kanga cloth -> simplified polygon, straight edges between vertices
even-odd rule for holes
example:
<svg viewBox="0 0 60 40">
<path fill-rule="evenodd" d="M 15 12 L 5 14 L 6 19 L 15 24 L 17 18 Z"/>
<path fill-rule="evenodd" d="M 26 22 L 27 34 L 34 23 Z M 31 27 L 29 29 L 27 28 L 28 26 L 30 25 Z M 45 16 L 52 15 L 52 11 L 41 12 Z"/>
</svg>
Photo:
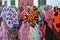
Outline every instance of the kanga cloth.
<svg viewBox="0 0 60 40">
<path fill-rule="evenodd" d="M 32 27 L 35 26 L 38 20 L 38 12 L 36 11 L 30 11 L 32 12 L 28 12 L 28 20 L 30 24 Z"/>
<path fill-rule="evenodd" d="M 6 16 L 5 18 L 6 14 L 5 16 L 6 12 L 6 7 L 3 7 L 2 10 L 1 16 L 2 18 L 0 30 L 0 40 L 8 40 L 8 36 L 7 32 L 8 34 L 8 29 L 5 28 L 7 27 L 5 21 Z"/>
<path fill-rule="evenodd" d="M 19 40 L 28 40 L 29 30 L 29 23 L 26 18 L 27 18 L 26 13 L 25 11 L 22 11 L 20 15 L 21 18 L 19 19 L 22 19 L 22 23 L 20 28 L 19 31 Z"/>
<path fill-rule="evenodd" d="M 18 20 L 16 16 L 17 16 L 16 12 L 14 11 L 14 7 L 12 6 L 8 6 L 10 7 L 6 9 L 8 9 L 6 15 L 6 23 L 10 29 L 11 28 L 15 25 L 14 24 L 18 25 L 19 24 Z"/>
<path fill-rule="evenodd" d="M 41 24 L 44 18 L 45 13 L 45 9 L 43 13 L 42 9 L 44 8 L 40 7 L 38 9 L 38 24 Z"/>
<path fill-rule="evenodd" d="M 39 32 L 41 35 L 42 39 L 41 40 L 45 39 L 45 32 L 46 28 L 43 21 L 42 22 L 41 26 L 40 24 L 39 27 Z"/>
<path fill-rule="evenodd" d="M 5 25 L 4 21 L 1 22 L 0 33 L 0 40 L 8 40 L 8 33 L 7 35 L 8 31 L 6 28 L 6 23 Z"/>
<path fill-rule="evenodd" d="M 38 24 L 36 24 L 34 28 L 30 26 L 29 36 L 29 40 L 40 40 L 41 38 L 41 34 L 40 36 L 39 31 Z"/>
<path fill-rule="evenodd" d="M 56 38 L 60 40 L 60 8 L 56 8 L 58 9 L 55 9 L 55 12 L 53 18 L 53 25 L 54 31 Z"/>
</svg>

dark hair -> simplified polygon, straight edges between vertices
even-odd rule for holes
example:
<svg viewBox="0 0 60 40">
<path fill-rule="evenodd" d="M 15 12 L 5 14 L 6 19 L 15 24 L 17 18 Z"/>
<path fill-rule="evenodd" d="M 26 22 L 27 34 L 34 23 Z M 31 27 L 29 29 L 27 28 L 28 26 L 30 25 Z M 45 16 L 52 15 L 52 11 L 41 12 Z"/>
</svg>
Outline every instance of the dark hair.
<svg viewBox="0 0 60 40">
<path fill-rule="evenodd" d="M 33 6 L 33 10 L 38 10 L 37 9 L 37 7 L 35 6 Z M 36 9 L 34 9 L 34 8 L 35 8 Z"/>
</svg>

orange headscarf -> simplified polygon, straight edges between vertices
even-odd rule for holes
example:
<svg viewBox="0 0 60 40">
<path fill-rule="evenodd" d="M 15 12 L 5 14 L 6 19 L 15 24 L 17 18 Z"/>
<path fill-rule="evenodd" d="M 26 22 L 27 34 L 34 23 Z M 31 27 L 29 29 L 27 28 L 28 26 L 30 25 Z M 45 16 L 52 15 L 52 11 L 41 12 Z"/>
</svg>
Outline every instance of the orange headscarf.
<svg viewBox="0 0 60 40">
<path fill-rule="evenodd" d="M 54 29 L 55 29 L 58 33 L 60 29 L 60 10 L 58 9 L 56 9 L 53 20 Z"/>
<path fill-rule="evenodd" d="M 33 7 L 33 11 L 28 12 L 28 19 L 31 26 L 34 27 L 37 22 L 38 18 L 38 12 L 37 12 L 35 7 Z"/>
</svg>

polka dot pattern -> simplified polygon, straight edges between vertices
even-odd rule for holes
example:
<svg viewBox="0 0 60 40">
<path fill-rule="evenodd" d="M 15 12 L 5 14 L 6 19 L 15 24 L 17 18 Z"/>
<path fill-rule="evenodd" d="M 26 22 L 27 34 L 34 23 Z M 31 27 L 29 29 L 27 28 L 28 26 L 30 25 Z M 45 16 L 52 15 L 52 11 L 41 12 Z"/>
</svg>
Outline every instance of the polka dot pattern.
<svg viewBox="0 0 60 40">
<path fill-rule="evenodd" d="M 58 12 L 55 12 L 54 16 L 58 16 Z"/>
</svg>

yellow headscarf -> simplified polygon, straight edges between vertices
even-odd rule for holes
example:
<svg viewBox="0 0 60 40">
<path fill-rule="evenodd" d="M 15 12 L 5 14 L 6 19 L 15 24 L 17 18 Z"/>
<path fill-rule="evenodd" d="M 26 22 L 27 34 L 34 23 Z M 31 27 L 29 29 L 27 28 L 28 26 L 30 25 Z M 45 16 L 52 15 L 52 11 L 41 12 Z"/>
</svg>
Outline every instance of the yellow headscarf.
<svg viewBox="0 0 60 40">
<path fill-rule="evenodd" d="M 37 9 L 35 8 L 35 6 L 33 7 L 33 11 L 28 12 L 28 19 L 31 26 L 34 27 L 36 24 L 38 20 L 38 12 L 36 11 Z M 36 10 L 34 11 L 34 10 Z"/>
</svg>

